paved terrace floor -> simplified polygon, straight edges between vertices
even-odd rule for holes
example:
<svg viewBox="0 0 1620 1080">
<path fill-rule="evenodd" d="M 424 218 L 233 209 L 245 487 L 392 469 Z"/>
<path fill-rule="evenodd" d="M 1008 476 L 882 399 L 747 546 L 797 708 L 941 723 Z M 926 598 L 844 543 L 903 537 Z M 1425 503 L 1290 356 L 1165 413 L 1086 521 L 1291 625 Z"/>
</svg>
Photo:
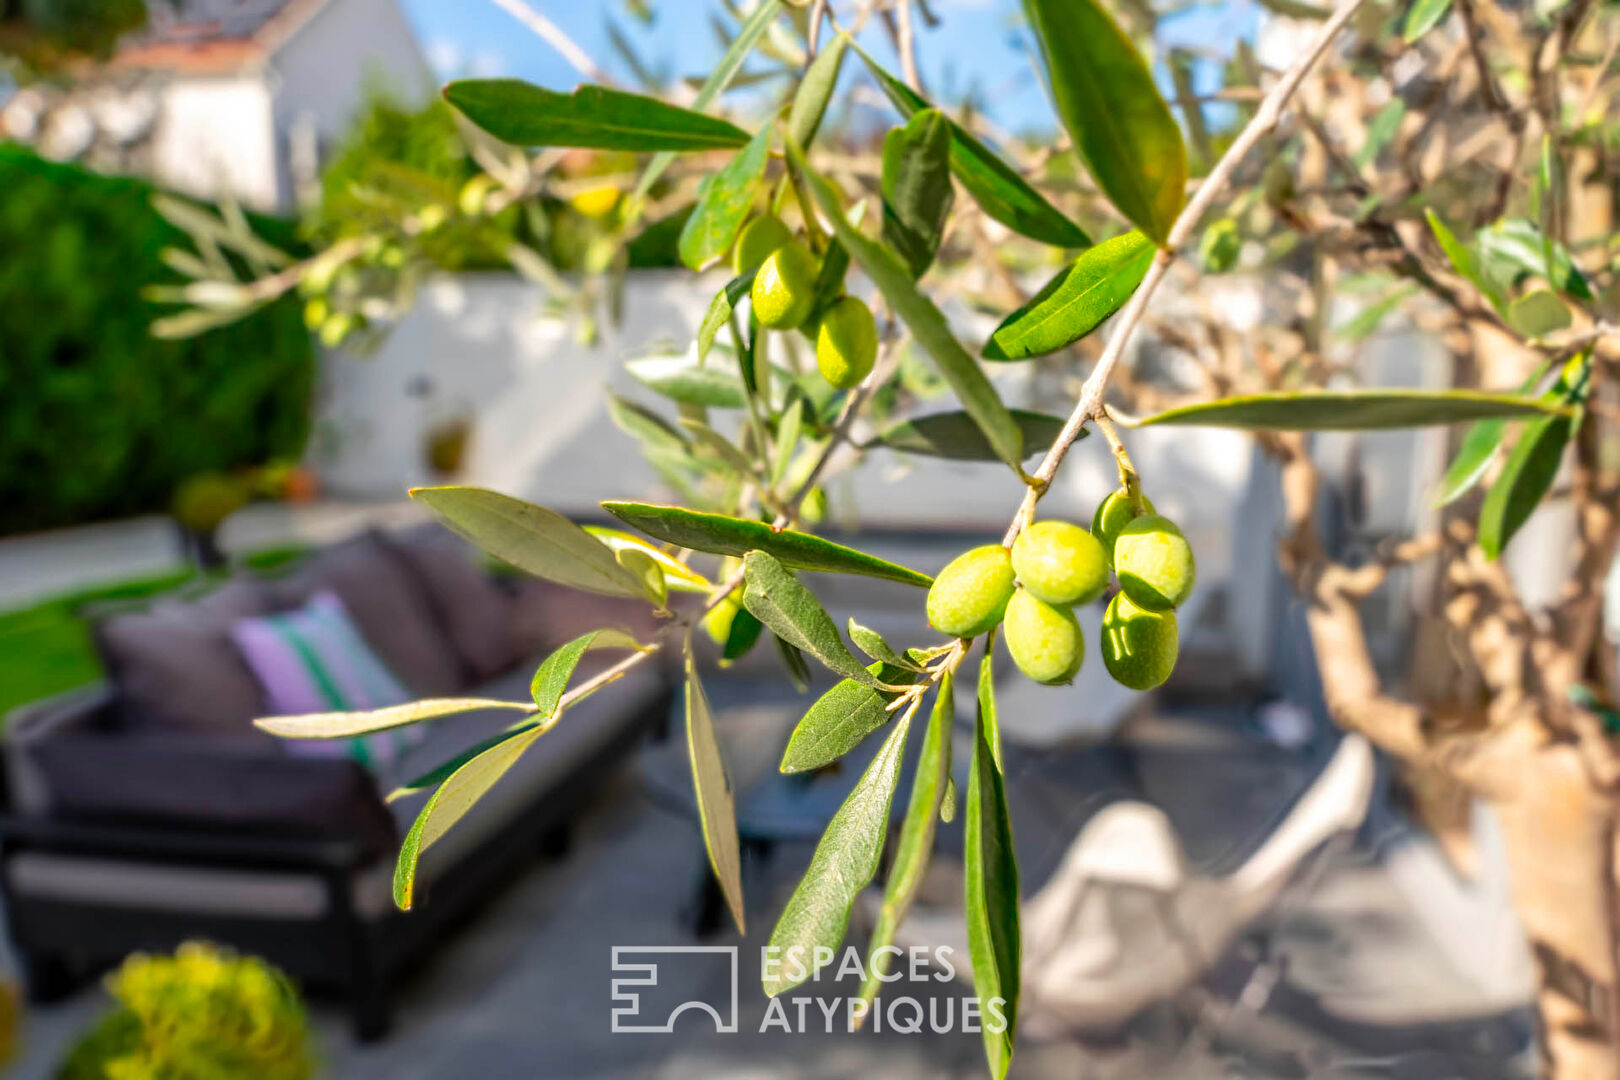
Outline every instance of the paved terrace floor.
<svg viewBox="0 0 1620 1080">
<path fill-rule="evenodd" d="M 717 1035 L 706 1017 L 688 1014 L 668 1036 L 610 1032 L 610 953 L 613 945 L 693 945 L 692 902 L 704 866 L 693 824 L 651 793 L 635 768 L 620 774 L 580 820 L 568 855 L 513 868 L 513 882 L 397 990 L 394 1031 L 383 1043 L 357 1045 L 338 1003 L 317 997 L 313 1006 L 326 1076 L 357 1080 L 556 1078 L 579 1080 L 813 1080 L 867 1076 L 894 1080 L 985 1075 L 979 1036 L 826 1031 L 818 1008 L 810 1006 L 804 1033 L 760 1032 L 768 1006 L 757 985 L 757 951 L 810 854 L 809 844 L 785 845 L 768 862 L 745 865 L 751 932 L 745 942 L 728 928 L 701 943 L 743 946 L 738 1033 Z M 1021 1041 L 1011 1075 L 1016 1078 L 1269 1077 L 1510 1077 L 1532 1075 L 1529 1014 L 1460 971 L 1442 936 L 1468 932 L 1468 918 L 1415 909 L 1389 852 L 1426 843 L 1398 825 L 1365 829 L 1355 845 L 1332 853 L 1196 988 L 1148 1010 L 1126 1030 L 1106 1040 Z M 1310 777 L 1301 760 L 1258 741 L 1233 740 L 1228 729 L 1174 719 L 1136 726 L 1120 744 L 1009 759 L 1013 807 L 1027 893 L 1051 870 L 1083 816 L 1114 792 L 1133 791 L 1158 801 L 1175 821 L 1195 865 L 1228 862 L 1260 818 Z M 62 1050 L 105 1004 L 104 993 L 92 986 L 65 1003 L 29 1012 L 26 1057 L 11 1074 L 25 1080 L 48 1077 Z M 729 975 L 721 965 L 669 962 L 658 995 L 725 1002 Z M 908 985 L 906 992 L 937 1008 L 966 993 L 966 984 Z M 823 999 L 853 994 L 851 981 L 820 987 Z M 866 927 L 857 924 L 850 941 L 864 941 Z"/>
</svg>

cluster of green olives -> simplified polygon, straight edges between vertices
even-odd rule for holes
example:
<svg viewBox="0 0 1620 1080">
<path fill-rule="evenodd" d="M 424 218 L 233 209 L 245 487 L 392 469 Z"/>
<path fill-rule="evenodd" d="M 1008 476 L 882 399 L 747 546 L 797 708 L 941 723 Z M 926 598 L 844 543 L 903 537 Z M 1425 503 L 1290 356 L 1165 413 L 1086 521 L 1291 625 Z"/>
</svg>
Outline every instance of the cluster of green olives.
<svg viewBox="0 0 1620 1080">
<path fill-rule="evenodd" d="M 1109 602 L 1103 620 L 1102 658 L 1115 681 L 1134 690 L 1148 690 L 1164 682 L 1174 668 L 1180 644 L 1175 610 L 1190 594 L 1197 576 L 1191 547 L 1175 523 L 1155 512 L 1151 503 L 1122 489 L 1105 498 L 1094 515 L 1091 530 L 1060 520 L 1037 521 L 1022 531 L 1010 549 L 994 544 L 971 549 L 954 559 L 938 574 L 927 596 L 927 619 L 936 630 L 960 638 L 974 637 L 1004 623 L 1006 645 L 1017 666 L 1032 680 L 1049 685 L 1070 683 L 1083 664 L 1084 639 L 1072 607 L 1094 601 L 1106 591 L 1111 568 L 1121 590 Z"/>
<path fill-rule="evenodd" d="M 821 265 L 809 248 L 773 213 L 750 220 L 741 232 L 733 251 L 733 268 L 739 276 L 757 267 L 751 291 L 752 311 L 762 325 L 779 331 L 803 328 L 814 313 L 816 285 Z M 825 308 L 814 331 L 818 369 L 826 380 L 837 389 L 850 389 L 862 382 L 874 367 L 877 345 L 877 331 L 871 311 L 857 298 L 843 296 Z"/>
</svg>

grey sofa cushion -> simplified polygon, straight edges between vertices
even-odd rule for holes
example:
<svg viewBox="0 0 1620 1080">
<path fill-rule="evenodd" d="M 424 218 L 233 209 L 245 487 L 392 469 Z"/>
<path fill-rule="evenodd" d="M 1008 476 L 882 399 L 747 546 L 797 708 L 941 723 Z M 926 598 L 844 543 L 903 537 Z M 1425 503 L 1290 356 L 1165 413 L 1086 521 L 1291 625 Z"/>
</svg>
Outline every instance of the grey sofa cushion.
<svg viewBox="0 0 1620 1080">
<path fill-rule="evenodd" d="M 428 523 L 391 534 L 387 538 L 425 587 L 426 593 L 464 664 L 475 680 L 489 679 L 509 669 L 523 654 L 513 632 L 513 595 L 480 568 L 477 550 L 437 523 Z"/>
<path fill-rule="evenodd" d="M 514 636 L 524 655 L 539 655 L 591 630 L 609 628 L 625 630 L 643 642 L 648 642 L 662 625 L 646 601 L 604 596 L 587 593 L 533 577 L 523 576 L 513 582 L 517 597 L 512 607 Z M 685 599 L 686 594 L 678 594 L 671 604 Z"/>
<path fill-rule="evenodd" d="M 319 551 L 290 575 L 271 584 L 271 596 L 279 608 L 298 607 L 323 587 L 337 594 L 364 638 L 388 667 L 413 693 L 427 698 L 455 694 L 465 683 L 459 656 L 447 632 L 439 624 L 423 587 L 398 553 L 380 534 L 370 530 Z"/>
<path fill-rule="evenodd" d="M 135 726 L 207 733 L 252 733 L 251 720 L 265 711 L 262 689 L 229 638 L 228 631 L 233 620 L 269 611 L 269 595 L 261 582 L 245 579 L 230 581 L 197 599 L 162 599 L 142 609 L 111 615 L 95 623 L 94 636 L 110 677 L 119 689 L 121 714 Z"/>
<path fill-rule="evenodd" d="M 586 760 L 616 739 L 636 729 L 648 729 L 661 719 L 668 703 L 668 684 L 656 663 L 649 661 L 631 670 L 623 678 L 578 703 L 528 749 L 509 770 L 447 833 L 422 853 L 418 880 L 431 881 L 512 819 L 512 815 L 571 778 Z M 430 725 L 426 738 L 406 757 L 403 774 L 414 777 L 435 768 L 459 753 L 513 723 L 515 712 L 492 710 L 444 718 Z M 476 696 L 510 700 L 527 700 L 530 671 L 520 668 L 471 692 Z M 390 802 L 401 835 L 407 831 L 431 793 L 422 792 Z M 612 661 L 589 653 L 576 678 L 576 683 Z"/>
</svg>

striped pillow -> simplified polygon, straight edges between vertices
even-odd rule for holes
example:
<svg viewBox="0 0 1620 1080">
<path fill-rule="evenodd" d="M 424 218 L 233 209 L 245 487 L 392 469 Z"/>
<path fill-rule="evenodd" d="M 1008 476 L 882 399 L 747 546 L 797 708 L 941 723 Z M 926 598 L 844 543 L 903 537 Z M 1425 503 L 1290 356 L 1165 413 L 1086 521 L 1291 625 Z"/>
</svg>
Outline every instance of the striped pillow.
<svg viewBox="0 0 1620 1080">
<path fill-rule="evenodd" d="M 265 691 L 270 713 L 280 715 L 367 710 L 407 702 L 413 697 L 366 643 L 337 595 L 328 589 L 313 594 L 303 607 L 282 613 L 238 619 L 231 625 L 231 638 Z M 288 745 L 290 752 L 312 756 L 351 756 L 379 774 L 386 773 L 415 739 L 408 728 L 391 730 L 345 740 L 291 740 Z"/>
</svg>

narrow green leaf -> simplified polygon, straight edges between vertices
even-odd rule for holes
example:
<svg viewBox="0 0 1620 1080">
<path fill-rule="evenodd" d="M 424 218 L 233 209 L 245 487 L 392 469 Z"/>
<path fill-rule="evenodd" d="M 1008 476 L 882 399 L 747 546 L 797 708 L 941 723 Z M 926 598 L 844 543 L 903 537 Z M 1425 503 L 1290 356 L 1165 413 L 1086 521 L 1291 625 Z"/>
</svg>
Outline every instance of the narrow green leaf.
<svg viewBox="0 0 1620 1080">
<path fill-rule="evenodd" d="M 1513 394 L 1466 390 L 1369 389 L 1341 391 L 1278 392 L 1232 397 L 1179 407 L 1132 422 L 1131 426 L 1167 425 L 1206 426 L 1267 430 L 1371 430 L 1439 425 L 1490 417 L 1511 418 L 1539 417 L 1566 411 L 1561 404 Z"/>
<path fill-rule="evenodd" d="M 548 509 L 482 488 L 447 486 L 411 489 L 410 496 L 425 505 L 452 530 L 490 554 L 532 575 L 588 592 L 636 598 L 643 597 L 642 584 L 616 561 L 613 551 L 566 518 Z"/>
<path fill-rule="evenodd" d="M 800 148 L 789 143 L 788 154 L 806 180 L 841 243 L 874 281 L 895 313 L 905 322 L 915 340 L 931 357 L 967 412 L 978 424 L 999 458 L 1021 475 L 1022 439 L 1019 429 L 981 369 L 953 335 L 942 313 L 916 286 L 904 265 L 886 248 L 862 235 L 844 216 L 836 189 L 810 169 Z"/>
<path fill-rule="evenodd" d="M 599 648 L 612 648 L 644 651 L 648 649 L 622 630 L 603 629 L 588 632 L 557 648 L 539 665 L 531 681 L 531 695 L 541 719 L 555 718 L 559 702 L 577 665 L 587 650 Z"/>
<path fill-rule="evenodd" d="M 745 274 L 733 279 L 714 297 L 700 325 L 696 339 L 696 357 L 698 365 L 702 365 L 713 343 L 714 338 L 720 329 L 727 324 L 736 305 L 751 289 L 755 271 L 751 270 Z"/>
<path fill-rule="evenodd" d="M 953 460 L 992 462 L 1000 460 L 980 429 L 966 412 L 953 411 L 917 417 L 895 424 L 867 443 L 865 447 L 880 445 L 905 452 Z M 1025 458 L 1044 453 L 1056 439 L 1066 422 L 1064 418 L 1018 409 L 1009 410 L 1023 437 Z M 1082 428 L 1080 438 L 1090 433 Z"/>
<path fill-rule="evenodd" d="M 1499 448 L 1506 429 L 1506 421 L 1498 417 L 1475 422 L 1469 427 L 1459 445 L 1459 450 L 1443 478 L 1434 501 L 1436 507 L 1447 505 L 1473 488 L 1483 476 Z"/>
<path fill-rule="evenodd" d="M 1089 237 L 991 150 L 952 120 L 950 162 L 953 173 L 989 217 L 1025 236 L 1058 247 L 1078 248 L 1090 245 Z M 933 106 L 856 46 L 856 50 L 896 109 L 907 118 Z"/>
<path fill-rule="evenodd" d="M 1488 265 L 1494 275 L 1515 285 L 1526 275 L 1536 275 L 1570 296 L 1589 301 L 1594 299 L 1589 284 L 1574 263 L 1566 247 L 1548 237 L 1535 222 L 1522 218 L 1505 218 L 1480 231 L 1476 238 L 1482 270 Z"/>
<path fill-rule="evenodd" d="M 614 551 L 616 556 L 624 550 L 632 549 L 642 552 L 659 565 L 663 572 L 667 589 L 686 592 L 709 593 L 714 585 L 704 576 L 660 550 L 641 538 L 622 530 L 595 525 L 584 525 L 584 530 Z"/>
<path fill-rule="evenodd" d="M 753 648 L 760 636 L 764 625 L 746 609 L 739 608 L 733 617 L 726 642 L 723 647 L 722 658 L 727 661 L 733 661 L 740 658 Z"/>
<path fill-rule="evenodd" d="M 987 654 L 980 673 L 980 708 L 966 794 L 964 833 L 964 896 L 969 946 L 975 990 L 984 1020 L 981 1029 L 991 1076 L 999 1080 L 1006 1075 L 1013 1053 L 1020 982 L 1021 940 L 1019 921 L 1019 875 L 999 756 L 999 733 L 996 721 L 990 659 Z M 1005 1024 L 993 1022 L 999 1013 Z"/>
<path fill-rule="evenodd" d="M 1060 117 L 1098 185 L 1123 215 L 1161 246 L 1184 203 L 1188 172 L 1187 155 L 1181 132 L 1134 43 L 1097 0 L 1024 0 L 1025 11 L 1044 58 L 1047 76 Z"/>
<path fill-rule="evenodd" d="M 836 85 L 848 44 L 848 38 L 839 33 L 822 49 L 810 64 L 800 82 L 788 114 L 787 130 L 791 138 L 801 146 L 808 147 L 814 140 Z"/>
<path fill-rule="evenodd" d="M 860 574 L 927 588 L 934 580 L 927 575 L 807 533 L 784 529 L 774 529 L 766 523 L 676 507 L 632 502 L 603 501 L 604 510 L 651 537 L 689 549 L 741 557 L 754 550 L 766 551 L 788 567 L 804 570 Z"/>
<path fill-rule="evenodd" d="M 1154 259 L 1155 247 L 1142 232 L 1132 231 L 1099 243 L 1083 252 L 1026 304 L 1007 317 L 991 336 L 982 353 L 986 360 L 1017 360 L 1051 353 L 1083 338 L 1124 305 L 1140 283 Z"/>
<path fill-rule="evenodd" d="M 746 580 L 743 602 L 745 608 L 782 639 L 817 659 L 830 670 L 855 680 L 876 685 L 876 681 L 849 651 L 831 618 L 813 594 L 775 558 L 763 551 L 752 551 L 745 556 Z"/>
<path fill-rule="evenodd" d="M 533 707 L 529 703 L 477 698 L 429 699 L 374 710 L 263 717 L 253 720 L 255 727 L 282 738 L 315 739 L 350 737 L 408 725 L 448 715 L 486 709 L 510 709 L 532 713 Z"/>
<path fill-rule="evenodd" d="M 646 596 L 657 609 L 665 610 L 668 598 L 668 589 L 666 577 L 659 563 L 644 551 L 633 548 L 625 548 L 614 551 L 617 562 L 641 581 Z"/>
<path fill-rule="evenodd" d="M 690 418 L 683 418 L 678 422 L 693 438 L 698 447 L 707 451 L 739 476 L 753 477 L 754 466 L 748 457 L 732 443 L 702 421 Z"/>
<path fill-rule="evenodd" d="M 701 827 L 710 864 L 740 934 L 746 934 L 745 908 L 741 878 L 740 850 L 735 813 L 734 791 L 715 734 L 711 709 L 697 672 L 694 655 L 689 647 L 686 654 L 686 686 L 685 693 L 687 742 Z"/>
<path fill-rule="evenodd" d="M 1473 251 L 1459 240 L 1454 233 L 1432 209 L 1426 209 L 1425 213 L 1432 232 L 1455 270 L 1478 289 L 1499 312 L 1505 309 L 1505 302 L 1499 289 L 1486 278 Z"/>
<path fill-rule="evenodd" d="M 1408 285 L 1391 291 L 1359 312 L 1344 324 L 1334 329 L 1335 336 L 1352 341 L 1361 340 L 1374 332 L 1397 306 L 1416 291 L 1416 285 Z"/>
<path fill-rule="evenodd" d="M 1397 96 L 1380 109 L 1368 123 L 1364 141 L 1352 160 L 1356 168 L 1364 168 L 1374 162 L 1381 151 L 1395 137 L 1406 112 L 1405 102 Z"/>
<path fill-rule="evenodd" d="M 543 725 L 539 720 L 525 720 L 516 723 L 491 736 L 481 740 L 437 766 L 417 776 L 389 792 L 384 800 L 389 803 L 442 783 L 466 763 L 496 745 L 529 732 Z"/>
<path fill-rule="evenodd" d="M 572 94 L 554 92 L 516 78 L 454 80 L 443 89 L 445 99 L 481 128 L 502 141 L 520 146 L 568 147 L 636 151 L 688 151 L 739 147 L 750 141 L 747 133 L 728 122 L 644 96 L 592 85 L 579 86 Z"/>
<path fill-rule="evenodd" d="M 811 674 L 802 652 L 795 646 L 773 632 L 772 639 L 797 694 L 808 691 Z"/>
<path fill-rule="evenodd" d="M 852 900 L 875 876 L 885 843 L 891 803 L 899 778 L 910 718 L 909 714 L 897 724 L 823 834 L 805 874 L 785 906 L 770 939 L 771 953 L 762 970 L 764 992 L 773 997 L 802 983 L 820 969 L 823 958 L 816 955 L 818 949 L 836 951 L 846 934 Z"/>
<path fill-rule="evenodd" d="M 799 720 L 786 746 L 779 770 L 786 774 L 810 772 L 827 766 L 858 746 L 869 734 L 885 724 L 894 714 L 886 708 L 899 696 L 846 678 L 824 693 Z M 914 664 L 903 667 L 876 662 L 865 669 L 874 681 L 892 685 L 910 678 Z"/>
<path fill-rule="evenodd" d="M 847 626 L 850 637 L 861 650 L 873 659 L 895 667 L 905 668 L 919 671 L 923 668 L 895 651 L 880 633 L 858 622 L 854 617 L 849 617 Z"/>
<path fill-rule="evenodd" d="M 489 791 L 535 741 L 549 728 L 537 725 L 531 729 L 497 743 L 456 769 L 438 788 L 423 807 L 404 838 L 397 858 L 393 883 L 393 900 L 401 910 L 409 910 L 413 904 L 416 872 L 420 856 Z"/>
<path fill-rule="evenodd" d="M 1545 418 L 1527 426 L 1507 458 L 1501 474 L 1488 492 L 1481 508 L 1477 541 L 1488 558 L 1496 560 L 1516 532 L 1529 518 L 1551 487 L 1574 428 L 1573 417 L 1560 416 Z"/>
<path fill-rule="evenodd" d="M 678 455 L 685 454 L 689 449 L 688 441 L 681 433 L 661 417 L 647 409 L 616 394 L 610 392 L 605 396 L 609 416 L 614 424 L 650 449 Z"/>
<path fill-rule="evenodd" d="M 647 356 L 626 362 L 625 369 L 637 381 L 660 394 L 680 403 L 719 408 L 743 408 L 746 403 L 744 387 L 738 375 L 718 367 L 705 366 L 699 361 L 696 348 L 680 354 Z"/>
<path fill-rule="evenodd" d="M 729 85 L 760 38 L 770 28 L 781 8 L 781 0 L 761 0 L 740 29 L 693 99 L 692 108 L 699 110 L 706 109 Z M 653 157 L 637 184 L 631 199 L 633 204 L 640 204 L 674 159 L 674 151 L 663 151 Z"/>
<path fill-rule="evenodd" d="M 1568 307 L 1551 289 L 1535 289 L 1511 302 L 1507 314 L 1507 321 L 1514 330 L 1528 338 L 1537 338 L 1571 326 L 1572 317 Z"/>
<path fill-rule="evenodd" d="M 860 991 L 860 1000 L 869 1004 L 875 997 L 891 967 L 893 937 L 917 893 L 930 860 L 939 814 L 950 774 L 950 746 L 954 715 L 953 676 L 947 671 L 940 683 L 911 786 L 910 800 L 889 873 L 884 896 L 868 948 L 867 974 Z"/>
<path fill-rule="evenodd" d="M 946 118 L 936 110 L 928 109 L 915 113 L 905 125 L 891 130 L 885 138 L 882 159 L 881 187 L 883 198 L 882 240 L 909 266 L 913 279 L 921 276 L 932 263 L 944 233 L 946 219 L 954 198 L 949 169 L 950 131 Z"/>
<path fill-rule="evenodd" d="M 721 169 L 705 178 L 700 185 L 696 207 L 683 228 L 679 243 L 680 258 L 688 268 L 697 271 L 725 255 L 737 238 L 753 205 L 756 189 L 764 177 L 772 129 L 771 124 L 765 124 L 746 145 Z"/>
<path fill-rule="evenodd" d="M 1407 15 L 1403 30 L 1404 40 L 1409 44 L 1414 43 L 1441 21 L 1449 11 L 1451 0 L 1415 0 Z"/>
</svg>

